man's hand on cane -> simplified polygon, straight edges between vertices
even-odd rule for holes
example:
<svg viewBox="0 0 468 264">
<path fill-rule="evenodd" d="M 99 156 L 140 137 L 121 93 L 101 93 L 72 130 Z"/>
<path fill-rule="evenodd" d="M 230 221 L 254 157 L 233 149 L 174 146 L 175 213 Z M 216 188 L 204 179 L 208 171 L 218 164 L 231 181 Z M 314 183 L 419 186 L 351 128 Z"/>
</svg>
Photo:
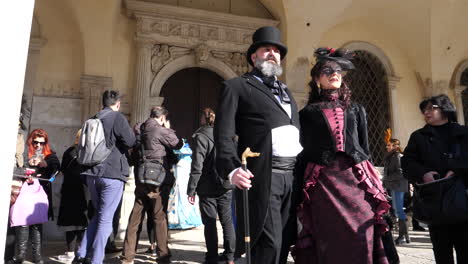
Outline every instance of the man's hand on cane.
<svg viewBox="0 0 468 264">
<path fill-rule="evenodd" d="M 231 183 L 240 189 L 248 189 L 252 187 L 250 178 L 251 179 L 255 176 L 248 170 L 246 171 L 241 168 L 238 168 L 234 173 L 232 176 L 231 181 Z"/>
</svg>

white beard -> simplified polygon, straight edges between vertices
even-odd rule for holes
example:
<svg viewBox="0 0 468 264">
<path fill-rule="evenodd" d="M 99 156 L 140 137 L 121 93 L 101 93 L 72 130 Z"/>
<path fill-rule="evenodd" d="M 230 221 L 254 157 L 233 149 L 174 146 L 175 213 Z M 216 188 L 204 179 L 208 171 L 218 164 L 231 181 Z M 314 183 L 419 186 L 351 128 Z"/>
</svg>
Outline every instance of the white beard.
<svg viewBox="0 0 468 264">
<path fill-rule="evenodd" d="M 265 76 L 270 77 L 275 76 L 279 76 L 282 74 L 283 70 L 281 66 L 277 64 L 267 61 L 269 60 L 257 59 L 255 62 L 255 67 L 259 69 Z"/>
</svg>

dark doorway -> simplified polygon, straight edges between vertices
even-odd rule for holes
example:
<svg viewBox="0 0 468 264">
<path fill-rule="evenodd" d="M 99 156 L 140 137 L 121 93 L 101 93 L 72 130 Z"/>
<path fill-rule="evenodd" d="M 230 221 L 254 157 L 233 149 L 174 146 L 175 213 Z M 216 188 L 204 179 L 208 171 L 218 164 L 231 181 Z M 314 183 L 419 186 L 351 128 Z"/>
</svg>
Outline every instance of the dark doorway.
<svg viewBox="0 0 468 264">
<path fill-rule="evenodd" d="M 175 129 L 178 137 L 188 139 L 190 144 L 192 134 L 200 125 L 200 112 L 203 107 L 211 107 L 216 112 L 217 106 L 217 102 L 220 88 L 224 79 L 215 73 L 209 70 L 201 68 L 188 68 L 179 71 L 172 75 L 165 83 L 161 90 L 160 96 L 164 97 L 163 105 L 169 112 L 169 118 L 171 122 L 171 128 Z"/>
</svg>

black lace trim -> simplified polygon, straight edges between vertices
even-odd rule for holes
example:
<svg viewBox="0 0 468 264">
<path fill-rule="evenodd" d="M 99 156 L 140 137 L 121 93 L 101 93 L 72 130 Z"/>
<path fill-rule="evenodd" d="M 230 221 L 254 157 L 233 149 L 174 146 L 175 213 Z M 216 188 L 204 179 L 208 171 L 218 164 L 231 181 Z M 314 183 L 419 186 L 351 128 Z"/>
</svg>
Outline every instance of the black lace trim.
<svg viewBox="0 0 468 264">
<path fill-rule="evenodd" d="M 323 101 L 325 102 L 320 102 L 309 104 L 309 106 L 311 109 L 312 110 L 316 110 L 329 109 L 340 108 L 344 109 L 345 108 L 343 104 L 339 101 Z"/>
</svg>

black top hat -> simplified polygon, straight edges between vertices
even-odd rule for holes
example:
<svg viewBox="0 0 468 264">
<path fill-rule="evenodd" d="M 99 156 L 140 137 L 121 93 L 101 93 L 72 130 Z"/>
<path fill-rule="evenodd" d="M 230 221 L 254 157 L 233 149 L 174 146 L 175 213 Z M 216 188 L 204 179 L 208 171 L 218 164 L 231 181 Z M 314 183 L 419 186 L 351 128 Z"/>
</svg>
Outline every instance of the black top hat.
<svg viewBox="0 0 468 264">
<path fill-rule="evenodd" d="M 247 52 L 247 60 L 252 67 L 254 64 L 251 59 L 251 55 L 261 46 L 268 45 L 273 45 L 277 47 L 280 51 L 281 59 L 285 57 L 287 53 L 287 48 L 281 41 L 281 35 L 280 31 L 276 27 L 266 26 L 267 27 L 262 27 L 256 30 L 252 37 L 252 43 Z"/>
</svg>

